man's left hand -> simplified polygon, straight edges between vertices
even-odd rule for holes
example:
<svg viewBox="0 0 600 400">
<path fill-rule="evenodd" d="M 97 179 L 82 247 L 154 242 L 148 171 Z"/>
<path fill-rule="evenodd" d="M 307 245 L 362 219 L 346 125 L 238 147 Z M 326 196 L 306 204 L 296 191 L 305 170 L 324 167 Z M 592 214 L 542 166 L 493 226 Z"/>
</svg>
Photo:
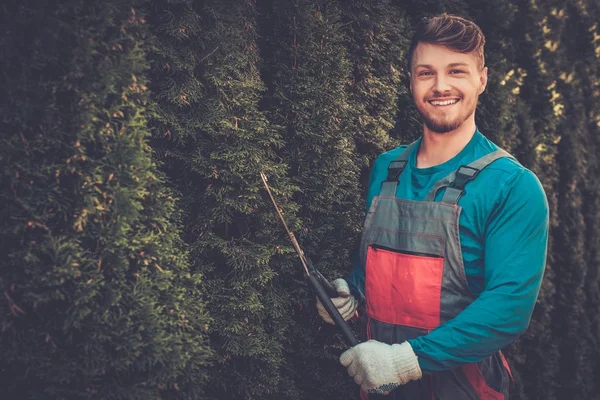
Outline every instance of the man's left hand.
<svg viewBox="0 0 600 400">
<path fill-rule="evenodd" d="M 390 345 L 374 340 L 370 340 L 359 344 L 344 352 L 340 357 L 340 363 L 347 368 L 349 375 L 353 377 L 355 382 L 360 385 L 363 392 L 376 393 L 386 393 L 412 380 L 420 379 L 422 375 L 417 358 L 411 346 L 408 342 Z"/>
</svg>

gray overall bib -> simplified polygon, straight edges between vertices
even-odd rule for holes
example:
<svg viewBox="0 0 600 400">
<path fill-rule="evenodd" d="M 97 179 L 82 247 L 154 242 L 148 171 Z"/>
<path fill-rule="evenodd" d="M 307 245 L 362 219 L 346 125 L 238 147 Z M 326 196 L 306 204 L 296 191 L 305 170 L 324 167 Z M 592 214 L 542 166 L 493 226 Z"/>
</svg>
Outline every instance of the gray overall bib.
<svg viewBox="0 0 600 400">
<path fill-rule="evenodd" d="M 373 339 L 389 344 L 398 343 L 424 335 L 455 317 L 475 299 L 468 286 L 462 256 L 459 234 L 459 219 L 462 208 L 456 204 L 464 192 L 465 185 L 482 169 L 500 157 L 513 157 L 503 150 L 493 152 L 459 169 L 435 184 L 424 201 L 403 200 L 395 196 L 397 185 L 416 141 L 389 165 L 387 179 L 383 182 L 380 195 L 374 198 L 365 219 L 360 246 L 360 260 L 365 268 L 366 281 L 365 285 L 366 307 L 363 339 Z M 385 395 L 367 394 L 361 391 L 361 399 L 416 400 L 507 400 L 510 371 L 502 353 L 498 351 L 485 360 L 450 370 L 424 375 L 422 379 L 410 382 Z M 434 201 L 437 191 L 447 188 L 440 203 Z"/>
</svg>

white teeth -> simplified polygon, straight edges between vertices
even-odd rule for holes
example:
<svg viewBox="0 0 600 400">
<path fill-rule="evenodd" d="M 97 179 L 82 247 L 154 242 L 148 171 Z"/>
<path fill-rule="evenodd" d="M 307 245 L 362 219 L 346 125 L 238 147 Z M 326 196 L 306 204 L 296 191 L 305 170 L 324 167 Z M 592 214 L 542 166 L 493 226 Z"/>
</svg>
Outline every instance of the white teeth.
<svg viewBox="0 0 600 400">
<path fill-rule="evenodd" d="M 431 104 L 437 106 L 442 105 L 440 106 L 444 106 L 454 104 L 458 102 L 458 100 L 454 99 L 455 100 L 436 101 L 434 100 L 430 101 Z"/>
</svg>

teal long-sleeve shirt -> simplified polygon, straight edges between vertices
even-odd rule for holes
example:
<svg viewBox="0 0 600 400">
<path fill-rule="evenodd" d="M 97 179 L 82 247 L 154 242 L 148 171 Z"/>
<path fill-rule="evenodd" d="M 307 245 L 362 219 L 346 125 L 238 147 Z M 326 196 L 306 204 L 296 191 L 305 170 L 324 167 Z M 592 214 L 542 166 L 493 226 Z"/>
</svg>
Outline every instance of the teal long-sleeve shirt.
<svg viewBox="0 0 600 400">
<path fill-rule="evenodd" d="M 469 288 L 477 299 L 457 316 L 426 335 L 409 341 L 418 358 L 421 369 L 426 373 L 454 368 L 467 363 L 480 361 L 514 341 L 527 328 L 540 288 L 546 260 L 548 233 L 548 203 L 540 181 L 532 172 L 511 159 L 503 158 L 494 162 L 480 172 L 476 178 L 467 184 L 465 193 L 458 202 L 462 209 L 459 222 L 459 233 L 464 264 Z M 423 200 L 434 184 L 458 168 L 498 149 L 496 145 L 477 131 L 464 149 L 448 162 L 429 168 L 416 168 L 416 146 L 408 160 L 407 166 L 400 178 L 396 196 L 407 200 Z M 378 156 L 372 168 L 367 197 L 367 211 L 374 196 L 379 195 L 382 183 L 387 176 L 387 167 L 407 146 L 402 146 Z M 353 272 L 346 278 L 354 294 L 364 299 L 365 271 L 355 257 Z M 434 201 L 440 201 L 445 191 L 440 189 Z"/>
</svg>

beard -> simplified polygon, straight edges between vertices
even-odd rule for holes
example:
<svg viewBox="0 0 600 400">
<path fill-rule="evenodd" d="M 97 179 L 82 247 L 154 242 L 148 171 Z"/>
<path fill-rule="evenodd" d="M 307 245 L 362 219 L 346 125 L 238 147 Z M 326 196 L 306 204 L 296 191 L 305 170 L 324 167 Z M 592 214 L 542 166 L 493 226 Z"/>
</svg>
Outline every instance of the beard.
<svg viewBox="0 0 600 400">
<path fill-rule="evenodd" d="M 465 112 L 460 113 L 453 118 L 445 116 L 438 117 L 433 114 L 426 111 L 419 105 L 416 107 L 426 127 L 431 131 L 435 133 L 444 134 L 455 130 L 461 126 L 475 111 L 477 99 L 472 107 L 471 107 Z M 465 101 L 461 97 L 460 102 Z"/>
<path fill-rule="evenodd" d="M 424 113 L 420 113 L 424 123 L 430 131 L 435 133 L 444 134 L 452 131 L 460 127 L 467 118 L 462 119 L 456 118 L 453 120 L 439 119 L 434 119 Z"/>
</svg>

